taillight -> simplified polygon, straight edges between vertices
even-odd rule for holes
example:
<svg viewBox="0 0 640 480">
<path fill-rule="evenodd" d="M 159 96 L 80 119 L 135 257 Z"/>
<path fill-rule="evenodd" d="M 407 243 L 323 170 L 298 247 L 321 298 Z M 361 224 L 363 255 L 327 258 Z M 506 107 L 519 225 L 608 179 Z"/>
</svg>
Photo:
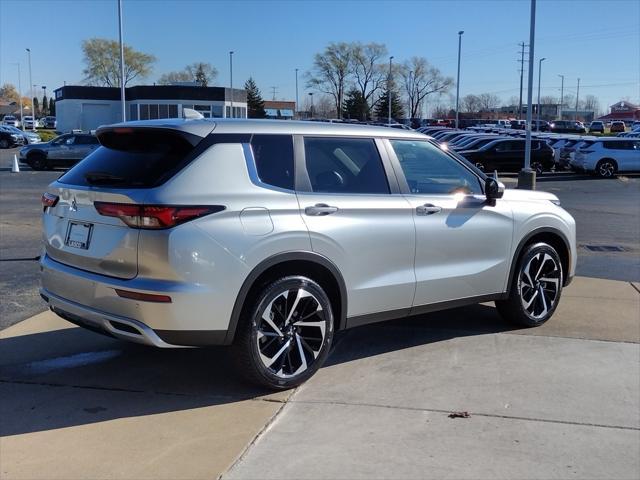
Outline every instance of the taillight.
<svg viewBox="0 0 640 480">
<path fill-rule="evenodd" d="M 57 203 L 59 199 L 60 198 L 56 195 L 45 192 L 45 193 L 42 194 L 41 201 L 43 208 L 52 207 L 54 207 Z"/>
<path fill-rule="evenodd" d="M 130 227 L 142 229 L 163 229 L 170 228 L 203 216 L 222 211 L 226 207 L 217 205 L 209 206 L 177 206 L 155 205 L 145 205 L 125 204 L 105 202 L 94 202 L 94 205 L 99 214 L 106 216 L 117 217 Z"/>
</svg>

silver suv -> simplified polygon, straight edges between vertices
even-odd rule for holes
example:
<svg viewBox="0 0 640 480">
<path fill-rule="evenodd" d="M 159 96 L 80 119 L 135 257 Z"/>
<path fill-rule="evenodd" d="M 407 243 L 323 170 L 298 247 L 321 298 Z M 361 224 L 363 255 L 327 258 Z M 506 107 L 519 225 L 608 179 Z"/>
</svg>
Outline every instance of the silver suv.
<svg viewBox="0 0 640 480">
<path fill-rule="evenodd" d="M 281 121 L 161 120 L 127 123 L 99 128 L 96 134 L 102 146 L 48 187 L 43 196 L 45 251 L 41 258 L 42 296 L 54 312 L 75 324 L 119 338 L 159 347 L 233 345 L 240 368 L 251 380 L 273 388 L 290 388 L 308 379 L 326 360 L 335 331 L 370 323 L 480 302 L 495 301 L 501 315 L 521 326 L 538 326 L 550 318 L 558 304 L 562 289 L 574 275 L 576 261 L 575 222 L 551 193 L 507 189 L 460 158 L 443 150 L 420 133 L 382 127 Z"/>
</svg>

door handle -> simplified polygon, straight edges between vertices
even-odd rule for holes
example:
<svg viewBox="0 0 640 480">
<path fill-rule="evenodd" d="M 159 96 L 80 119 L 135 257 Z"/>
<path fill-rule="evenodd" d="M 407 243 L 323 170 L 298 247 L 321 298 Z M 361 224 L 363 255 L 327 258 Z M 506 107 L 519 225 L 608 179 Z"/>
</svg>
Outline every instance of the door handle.
<svg viewBox="0 0 640 480">
<path fill-rule="evenodd" d="M 328 205 L 323 203 L 320 203 L 313 206 L 305 207 L 305 214 L 311 216 L 324 216 L 332 214 L 338 211 L 337 207 Z"/>
<path fill-rule="evenodd" d="M 433 205 L 434 204 L 426 204 L 417 207 L 416 210 L 417 215 L 429 215 L 440 212 L 442 209 L 442 207 Z"/>
</svg>

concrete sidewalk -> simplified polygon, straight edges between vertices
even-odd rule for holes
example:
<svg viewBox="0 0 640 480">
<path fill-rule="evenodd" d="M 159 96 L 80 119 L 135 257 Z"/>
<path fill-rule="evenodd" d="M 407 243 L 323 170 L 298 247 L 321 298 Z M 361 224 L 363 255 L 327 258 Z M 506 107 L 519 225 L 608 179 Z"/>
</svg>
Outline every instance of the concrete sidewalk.
<svg viewBox="0 0 640 480">
<path fill-rule="evenodd" d="M 46 312 L 0 332 L 0 477 L 4 479 L 169 478 L 415 478 L 639 478 L 640 465 L 640 285 L 579 277 L 564 293 L 557 313 L 548 324 L 536 329 L 514 330 L 500 319 L 492 306 L 481 305 L 359 328 L 340 335 L 327 366 L 294 393 L 271 394 L 240 383 L 230 369 L 226 350 L 157 350 L 113 340 L 76 328 Z M 450 411 L 469 411 L 470 418 L 447 418 Z"/>
</svg>

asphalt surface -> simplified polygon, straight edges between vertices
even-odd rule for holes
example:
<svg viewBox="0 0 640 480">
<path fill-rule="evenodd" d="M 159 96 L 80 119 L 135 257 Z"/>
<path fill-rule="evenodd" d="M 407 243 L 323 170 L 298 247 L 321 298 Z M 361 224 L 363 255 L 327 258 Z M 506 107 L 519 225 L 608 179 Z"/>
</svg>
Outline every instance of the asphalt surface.
<svg viewBox="0 0 640 480">
<path fill-rule="evenodd" d="M 572 214 L 577 221 L 578 256 L 577 275 L 625 281 L 640 281 L 640 187 L 640 176 L 634 175 L 608 180 L 595 179 L 589 176 L 564 172 L 556 174 L 547 174 L 538 179 L 538 189 L 552 192 L 559 197 L 564 208 Z M 18 149 L 0 150 L 0 270 L 0 330 L 44 310 L 44 305 L 38 294 L 38 263 L 36 259 L 40 254 L 41 248 L 40 197 L 47 185 L 61 175 L 62 171 L 35 172 L 24 166 L 18 174 L 11 173 L 11 162 Z M 501 179 L 510 187 L 515 185 L 514 175 L 502 175 Z M 620 249 L 620 251 L 602 251 L 602 247 Z M 599 250 L 593 251 L 587 247 L 594 247 Z"/>
</svg>

